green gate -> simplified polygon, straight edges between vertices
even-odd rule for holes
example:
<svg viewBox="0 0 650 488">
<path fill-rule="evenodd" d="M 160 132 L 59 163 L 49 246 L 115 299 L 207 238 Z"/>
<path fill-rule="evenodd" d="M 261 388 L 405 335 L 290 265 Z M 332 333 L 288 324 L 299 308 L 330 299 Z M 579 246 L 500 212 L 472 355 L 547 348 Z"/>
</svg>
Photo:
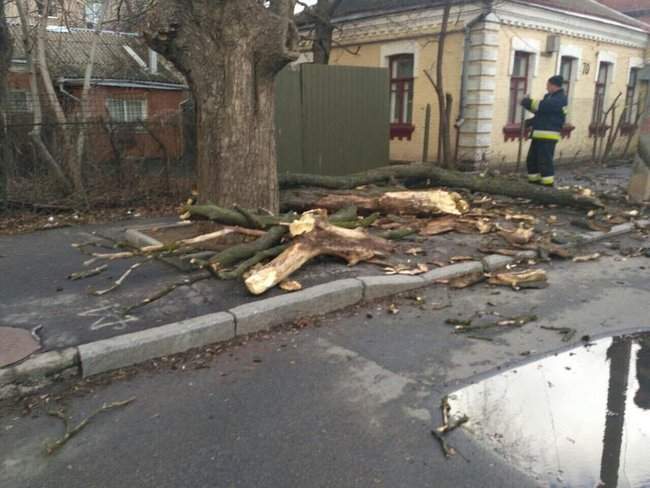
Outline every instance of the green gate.
<svg viewBox="0 0 650 488">
<path fill-rule="evenodd" d="M 276 89 L 276 109 L 277 149 L 280 172 L 297 172 L 335 176 L 355 173 L 387 165 L 389 161 L 389 80 L 387 69 L 305 64 L 287 68 L 278 75 Z"/>
</svg>

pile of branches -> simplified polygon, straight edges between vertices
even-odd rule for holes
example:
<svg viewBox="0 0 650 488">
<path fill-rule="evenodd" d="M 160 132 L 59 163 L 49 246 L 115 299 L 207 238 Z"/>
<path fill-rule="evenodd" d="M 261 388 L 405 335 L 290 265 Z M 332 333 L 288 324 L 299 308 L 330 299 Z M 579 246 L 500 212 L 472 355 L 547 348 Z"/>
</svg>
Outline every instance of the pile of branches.
<svg viewBox="0 0 650 488">
<path fill-rule="evenodd" d="M 126 313 L 140 306 L 153 302 L 181 286 L 187 286 L 204 279 L 243 280 L 250 294 L 259 295 L 278 285 L 289 292 L 300 288 L 300 284 L 289 280 L 292 274 L 316 257 L 330 256 L 342 259 L 350 265 L 371 261 L 380 262 L 395 250 L 394 241 L 415 234 L 430 236 L 468 224 L 483 234 L 498 230 L 487 221 L 484 214 L 473 212 L 468 202 L 459 193 L 438 189 L 412 191 L 399 187 L 395 192 L 363 186 L 403 178 L 425 179 L 427 184 L 469 188 L 473 191 L 519 196 L 524 195 L 540 203 L 559 203 L 581 208 L 593 208 L 601 205 L 597 199 L 567 191 L 550 190 L 534 187 L 512 179 L 468 175 L 423 165 L 412 165 L 405 167 L 388 168 L 350 177 L 322 177 L 306 175 L 287 175 L 282 182 L 284 187 L 316 185 L 321 189 L 286 192 L 284 206 L 292 210 L 276 216 L 261 210 L 200 205 L 192 197 L 183 208 L 181 218 L 185 221 L 210 221 L 217 227 L 212 232 L 169 243 L 110 253 L 87 252 L 87 246 L 96 246 L 97 242 L 76 245 L 91 258 L 84 263 L 88 266 L 120 259 L 138 258 L 136 262 L 107 289 L 92 292 L 100 296 L 119 288 L 133 271 L 149 262 L 172 257 L 191 263 L 198 272 L 171 285 L 127 309 Z M 79 279 L 100 274 L 108 268 L 105 263 L 93 268 L 71 275 L 69 279 Z M 514 237 L 528 243 L 530 239 L 519 229 Z"/>
</svg>

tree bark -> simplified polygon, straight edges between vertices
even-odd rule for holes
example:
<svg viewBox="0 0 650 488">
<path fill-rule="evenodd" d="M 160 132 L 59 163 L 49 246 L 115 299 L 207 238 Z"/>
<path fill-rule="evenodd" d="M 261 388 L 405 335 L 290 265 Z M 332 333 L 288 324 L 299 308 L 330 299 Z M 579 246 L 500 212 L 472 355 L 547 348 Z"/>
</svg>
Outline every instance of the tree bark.
<svg viewBox="0 0 650 488">
<path fill-rule="evenodd" d="M 366 213 L 377 212 L 385 214 L 431 215 L 443 214 L 460 215 L 469 211 L 469 206 L 458 193 L 436 190 L 410 191 L 388 192 L 377 196 L 372 196 L 349 193 L 330 194 L 313 200 L 305 200 L 304 210 L 319 208 L 335 211 L 353 205 Z"/>
<path fill-rule="evenodd" d="M 0 159 L 0 213 L 6 208 L 8 195 L 7 190 L 8 177 L 7 170 L 9 151 L 8 145 L 9 141 L 7 130 L 7 115 L 6 111 L 7 89 L 7 76 L 11 65 L 12 47 L 11 39 L 6 20 L 5 11 L 5 2 L 1 2 L 0 5 Z"/>
<path fill-rule="evenodd" d="M 72 191 L 72 184 L 61 166 L 55 159 L 52 154 L 43 141 L 41 127 L 42 129 L 43 117 L 41 99 L 37 74 L 37 64 L 34 59 L 33 52 L 35 45 L 34 40 L 31 34 L 29 22 L 25 5 L 22 0 L 16 0 L 16 6 L 19 14 L 23 45 L 30 77 L 30 93 L 32 105 L 33 117 L 33 127 L 30 134 L 37 152 L 50 167 L 66 192 Z"/>
<path fill-rule="evenodd" d="M 149 10 L 145 27 L 145 37 L 150 46 L 171 61 L 186 77 L 196 102 L 198 190 L 201 202 L 212 202 L 224 207 L 236 205 L 247 208 L 263 208 L 275 213 L 279 208 L 274 113 L 274 77 L 283 67 L 298 56 L 294 50 L 297 34 L 292 18 L 295 2 L 291 0 L 272 0 L 268 7 L 255 0 L 199 0 L 189 4 L 184 0 L 159 0 L 156 9 Z"/>
<path fill-rule="evenodd" d="M 438 47 L 436 63 L 436 84 L 434 85 L 438 96 L 440 136 L 439 141 L 441 148 L 440 152 L 442 160 L 441 162 L 444 167 L 453 168 L 454 164 L 451 158 L 450 123 L 450 115 L 449 98 L 444 90 L 444 52 L 448 30 L 449 19 L 451 8 L 451 2 L 447 2 L 444 6 L 442 23 L 438 41 Z"/>
<path fill-rule="evenodd" d="M 314 24 L 314 37 L 312 41 L 313 64 L 329 64 L 333 34 L 335 27 L 331 20 L 336 11 L 342 2 L 342 0 L 318 0 L 315 6 L 309 7 L 305 10 L 306 14 Z"/>
<path fill-rule="evenodd" d="M 282 175 L 280 179 L 281 186 L 285 188 L 301 186 L 310 186 L 341 190 L 352 189 L 363 185 L 383 183 L 398 178 L 412 178 L 427 181 L 433 186 L 442 186 L 467 189 L 467 190 L 527 199 L 544 204 L 554 204 L 579 208 L 599 208 L 604 206 L 597 198 L 584 196 L 570 191 L 546 188 L 529 184 L 518 179 L 491 176 L 485 177 L 475 174 L 447 170 L 434 166 L 423 164 L 413 164 L 409 165 L 385 167 L 354 175 L 337 177 L 311 175 L 305 174 L 290 174 Z"/>
<path fill-rule="evenodd" d="M 245 280 L 245 284 L 250 292 L 255 295 L 260 295 L 283 281 L 309 261 L 320 255 L 326 255 L 339 257 L 347 261 L 349 265 L 354 265 L 359 262 L 371 259 L 376 256 L 385 256 L 393 251 L 393 246 L 388 241 L 370 235 L 366 232 L 358 229 L 351 230 L 337 227 L 319 219 L 311 231 L 295 237 L 284 252 L 272 261 Z"/>
</svg>

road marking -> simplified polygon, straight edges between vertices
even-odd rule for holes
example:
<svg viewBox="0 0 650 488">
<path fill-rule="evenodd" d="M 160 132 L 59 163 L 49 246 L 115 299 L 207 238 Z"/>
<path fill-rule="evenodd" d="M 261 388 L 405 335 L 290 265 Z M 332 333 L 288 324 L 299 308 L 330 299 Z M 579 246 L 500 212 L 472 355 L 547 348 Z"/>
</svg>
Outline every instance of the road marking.
<svg viewBox="0 0 650 488">
<path fill-rule="evenodd" d="M 116 304 L 111 304 L 101 307 L 85 311 L 78 314 L 81 317 L 98 318 L 90 325 L 89 330 L 96 331 L 111 327 L 116 331 L 125 330 L 130 322 L 134 322 L 139 320 L 138 318 L 130 315 L 124 315 L 121 313 L 120 306 Z"/>
</svg>

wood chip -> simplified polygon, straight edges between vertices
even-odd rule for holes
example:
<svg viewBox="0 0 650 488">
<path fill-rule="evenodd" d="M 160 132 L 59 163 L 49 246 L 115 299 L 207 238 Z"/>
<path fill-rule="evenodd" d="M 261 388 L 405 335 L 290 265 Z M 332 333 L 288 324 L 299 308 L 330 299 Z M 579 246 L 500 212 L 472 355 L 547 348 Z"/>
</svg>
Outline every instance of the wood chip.
<svg viewBox="0 0 650 488">
<path fill-rule="evenodd" d="M 538 288 L 547 286 L 548 279 L 545 270 L 527 270 L 520 272 L 509 272 L 492 274 L 489 278 L 489 283 L 495 285 L 509 286 L 516 290 L 523 288 Z"/>
<path fill-rule="evenodd" d="M 431 236 L 438 235 L 450 232 L 455 230 L 456 224 L 456 218 L 448 216 L 429 221 L 420 231 L 420 235 L 427 236 Z"/>
<path fill-rule="evenodd" d="M 475 272 L 458 277 L 450 279 L 449 282 L 449 287 L 457 289 L 463 289 L 469 287 L 486 280 L 486 275 L 482 272 Z"/>
<path fill-rule="evenodd" d="M 408 255 L 416 256 L 424 253 L 424 251 L 422 247 L 414 247 L 406 250 L 405 253 Z"/>
<path fill-rule="evenodd" d="M 299 282 L 295 280 L 285 280 L 278 285 L 281 290 L 288 292 L 293 292 L 301 290 L 303 287 L 300 282 Z"/>
<path fill-rule="evenodd" d="M 450 262 L 453 263 L 468 261 L 473 261 L 475 258 L 471 256 L 454 256 L 450 258 Z"/>
<path fill-rule="evenodd" d="M 601 255 L 600 253 L 593 253 L 595 254 L 581 256 L 577 256 L 573 258 L 573 262 L 577 263 L 593 261 L 598 259 L 602 256 Z"/>
</svg>

